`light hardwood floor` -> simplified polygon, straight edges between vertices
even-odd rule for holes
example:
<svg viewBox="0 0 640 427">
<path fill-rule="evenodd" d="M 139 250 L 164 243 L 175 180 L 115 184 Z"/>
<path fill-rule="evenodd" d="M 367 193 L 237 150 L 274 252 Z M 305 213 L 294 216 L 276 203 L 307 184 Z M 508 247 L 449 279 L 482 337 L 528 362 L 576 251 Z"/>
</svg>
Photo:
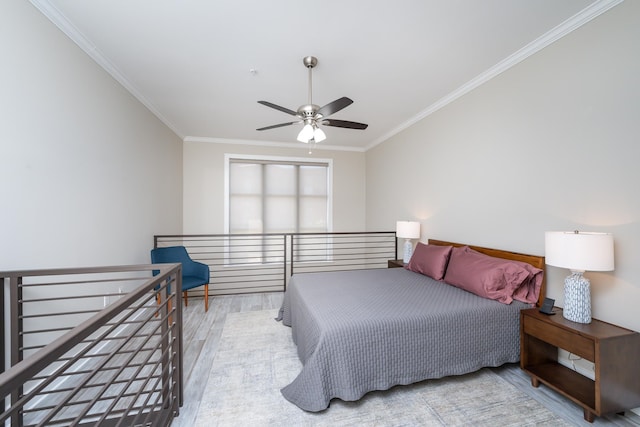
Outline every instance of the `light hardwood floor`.
<svg viewBox="0 0 640 427">
<path fill-rule="evenodd" d="M 203 298 L 189 298 L 189 307 L 183 307 L 184 376 L 184 404 L 178 417 L 173 420 L 172 427 L 185 427 L 194 425 L 200 402 L 216 398 L 216 396 L 203 395 L 211 366 L 221 335 L 227 313 L 236 312 L 274 309 L 279 308 L 282 302 L 283 292 L 210 297 L 209 311 L 205 314 Z M 577 405 L 566 399 L 544 386 L 533 388 L 527 375 L 522 372 L 515 363 L 494 369 L 500 376 L 542 404 L 557 415 L 578 426 L 601 426 L 605 425 L 626 426 L 640 426 L 639 418 L 631 413 L 627 416 L 611 415 L 603 418 L 597 417 L 593 424 L 584 421 L 582 409 Z"/>
</svg>

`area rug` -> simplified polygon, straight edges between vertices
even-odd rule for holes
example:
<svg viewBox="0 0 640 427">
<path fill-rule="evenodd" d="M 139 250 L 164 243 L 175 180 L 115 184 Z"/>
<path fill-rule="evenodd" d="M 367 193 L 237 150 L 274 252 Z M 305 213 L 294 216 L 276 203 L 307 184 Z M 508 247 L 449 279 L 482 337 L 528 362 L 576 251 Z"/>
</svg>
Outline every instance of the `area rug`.
<svg viewBox="0 0 640 427">
<path fill-rule="evenodd" d="M 220 341 L 196 420 L 196 426 L 466 426 L 571 426 L 487 368 L 467 375 L 427 381 L 407 386 L 398 386 L 386 391 L 370 392 L 357 402 L 345 402 L 335 398 L 328 409 L 319 413 L 307 413 L 289 402 L 281 395 L 280 390 L 297 376 L 301 368 L 289 328 L 274 320 L 277 310 L 232 313 L 227 316 Z"/>
</svg>

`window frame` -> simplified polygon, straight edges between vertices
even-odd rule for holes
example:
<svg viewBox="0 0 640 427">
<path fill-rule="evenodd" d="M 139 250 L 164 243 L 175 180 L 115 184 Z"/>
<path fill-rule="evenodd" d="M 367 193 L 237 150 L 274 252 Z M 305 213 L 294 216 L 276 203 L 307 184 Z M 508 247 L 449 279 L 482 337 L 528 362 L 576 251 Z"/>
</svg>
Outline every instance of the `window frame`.
<svg viewBox="0 0 640 427">
<path fill-rule="evenodd" d="M 333 232 L 333 159 L 321 158 L 313 158 L 278 156 L 255 155 L 245 154 L 237 154 L 225 153 L 224 163 L 224 233 L 229 235 L 230 229 L 229 207 L 230 201 L 230 165 L 233 160 L 262 162 L 263 163 L 288 163 L 302 165 L 317 165 L 322 164 L 327 166 L 327 233 Z"/>
</svg>

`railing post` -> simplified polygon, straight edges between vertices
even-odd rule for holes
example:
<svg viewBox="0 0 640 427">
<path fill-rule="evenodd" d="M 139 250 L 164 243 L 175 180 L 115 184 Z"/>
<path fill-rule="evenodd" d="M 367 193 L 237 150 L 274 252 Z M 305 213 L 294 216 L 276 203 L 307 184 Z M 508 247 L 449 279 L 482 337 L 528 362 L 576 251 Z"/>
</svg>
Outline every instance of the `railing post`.
<svg viewBox="0 0 640 427">
<path fill-rule="evenodd" d="M 9 294 L 10 302 L 9 314 L 10 318 L 10 329 L 11 333 L 10 342 L 10 365 L 14 366 L 22 360 L 23 337 L 22 336 L 23 327 L 22 314 L 22 305 L 20 302 L 22 299 L 22 277 L 18 276 L 12 276 L 10 280 L 10 290 Z M 11 426 L 23 427 L 23 411 L 21 410 L 11 416 Z M 23 392 L 23 388 L 21 385 L 11 392 L 11 403 L 12 407 L 21 397 Z"/>
<path fill-rule="evenodd" d="M 171 315 L 171 293 L 168 288 L 173 287 L 173 292 L 179 292 L 172 275 L 166 278 L 166 286 L 159 291 L 164 294 L 164 303 L 161 309 L 160 319 L 161 325 L 161 351 L 162 359 L 160 366 L 161 381 L 162 409 L 168 409 L 170 400 L 171 392 L 170 375 L 171 375 L 169 366 L 170 362 L 170 355 L 167 350 L 170 339 L 169 330 L 172 330 L 170 323 L 171 319 L 176 317 Z"/>
<path fill-rule="evenodd" d="M 396 232 L 394 232 L 395 250 L 395 254 L 394 259 L 397 259 L 398 255 L 398 241 Z"/>
<path fill-rule="evenodd" d="M 286 291 L 287 285 L 287 234 L 283 234 L 283 291 Z"/>
<path fill-rule="evenodd" d="M 294 234 L 290 234 L 291 238 L 291 251 L 290 255 L 291 269 L 291 276 L 293 276 L 294 272 L 294 243 L 295 239 Z"/>
<path fill-rule="evenodd" d="M 184 394 L 183 385 L 183 372 L 184 374 L 183 365 L 183 330 L 182 309 L 183 305 L 180 297 L 175 305 L 177 305 L 176 309 L 177 325 L 176 325 L 178 337 L 177 342 L 178 349 L 177 354 L 178 359 L 177 364 L 177 368 L 174 373 L 174 380 L 178 385 L 178 399 L 174 399 L 174 403 L 175 415 L 177 416 L 179 412 L 179 407 L 183 407 L 183 398 Z M 182 293 L 177 291 L 177 290 L 182 288 L 182 267 L 181 265 L 176 274 L 177 281 L 176 291 L 181 297 Z M 176 400 L 178 403 L 177 407 L 175 404 Z M 208 298 L 207 294 L 204 298 Z"/>
<path fill-rule="evenodd" d="M 5 327 L 10 321 L 9 316 L 5 308 L 5 289 L 6 277 L 0 277 L 0 305 L 2 320 L 2 324 L 0 327 L 0 373 L 5 371 L 6 360 L 5 356 L 6 346 L 5 347 L 6 341 Z"/>
</svg>

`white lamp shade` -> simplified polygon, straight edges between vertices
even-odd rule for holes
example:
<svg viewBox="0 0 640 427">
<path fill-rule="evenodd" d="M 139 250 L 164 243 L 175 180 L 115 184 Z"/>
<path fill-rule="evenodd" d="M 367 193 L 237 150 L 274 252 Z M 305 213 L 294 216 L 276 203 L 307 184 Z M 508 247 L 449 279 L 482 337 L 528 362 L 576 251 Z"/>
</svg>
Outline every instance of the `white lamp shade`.
<svg viewBox="0 0 640 427">
<path fill-rule="evenodd" d="M 613 237 L 611 233 L 580 232 L 570 232 L 554 231 L 556 232 L 545 232 L 545 261 L 548 265 L 565 268 L 576 271 L 609 271 L 614 270 L 614 256 Z"/>
<path fill-rule="evenodd" d="M 410 239 L 416 239 L 420 237 L 420 223 L 415 221 L 397 221 L 396 226 L 396 233 L 397 237 L 401 238 Z"/>
<path fill-rule="evenodd" d="M 313 138 L 315 142 L 320 142 L 325 140 L 326 138 L 326 136 L 322 129 L 316 127 L 313 133 Z"/>
<path fill-rule="evenodd" d="M 300 131 L 298 135 L 297 140 L 301 142 L 307 143 L 312 139 L 314 135 L 314 131 L 313 126 L 309 124 L 305 124 L 301 131 Z"/>
</svg>

